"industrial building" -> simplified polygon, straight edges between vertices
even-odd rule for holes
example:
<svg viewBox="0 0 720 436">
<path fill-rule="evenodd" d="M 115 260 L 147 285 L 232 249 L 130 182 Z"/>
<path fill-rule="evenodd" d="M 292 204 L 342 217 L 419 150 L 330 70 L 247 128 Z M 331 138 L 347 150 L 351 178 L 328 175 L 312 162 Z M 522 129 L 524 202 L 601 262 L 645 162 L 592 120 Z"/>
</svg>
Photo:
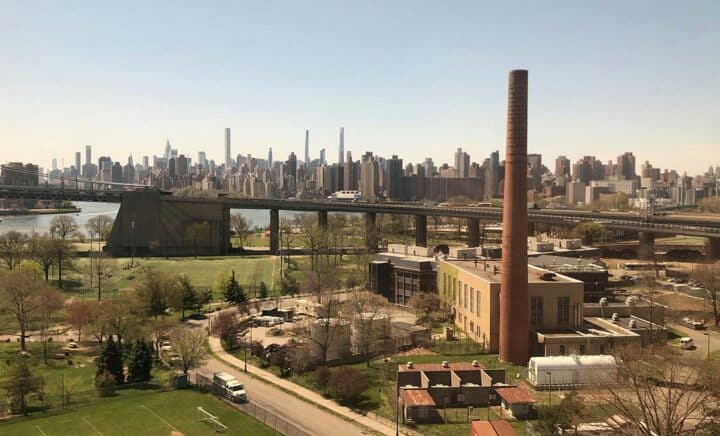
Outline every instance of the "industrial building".
<svg viewBox="0 0 720 436">
<path fill-rule="evenodd" d="M 528 262 L 532 265 L 582 281 L 584 285 L 584 296 L 583 298 L 585 302 L 598 302 L 601 298 L 610 296 L 607 290 L 608 286 L 609 276 L 608 269 L 604 266 L 596 263 L 591 259 L 561 257 L 563 256 L 542 255 L 528 258 Z"/>
<path fill-rule="evenodd" d="M 433 257 L 426 257 L 429 249 L 424 247 L 391 246 L 388 252 L 378 254 L 369 266 L 369 286 L 371 290 L 384 296 L 391 302 L 396 304 L 407 305 L 414 294 L 421 292 L 436 292 L 437 280 L 437 263 Z M 403 247 L 402 251 L 397 247 Z"/>
</svg>

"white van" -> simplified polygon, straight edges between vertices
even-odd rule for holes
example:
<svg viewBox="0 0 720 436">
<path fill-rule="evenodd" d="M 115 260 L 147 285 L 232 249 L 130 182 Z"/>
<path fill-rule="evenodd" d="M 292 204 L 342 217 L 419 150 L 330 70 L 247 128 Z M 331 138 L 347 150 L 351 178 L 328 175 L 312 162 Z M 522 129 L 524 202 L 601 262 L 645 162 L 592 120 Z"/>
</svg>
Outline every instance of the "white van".
<svg viewBox="0 0 720 436">
<path fill-rule="evenodd" d="M 689 337 L 682 337 L 680 340 L 680 348 L 686 350 L 694 349 L 695 345 L 693 339 Z"/>
</svg>

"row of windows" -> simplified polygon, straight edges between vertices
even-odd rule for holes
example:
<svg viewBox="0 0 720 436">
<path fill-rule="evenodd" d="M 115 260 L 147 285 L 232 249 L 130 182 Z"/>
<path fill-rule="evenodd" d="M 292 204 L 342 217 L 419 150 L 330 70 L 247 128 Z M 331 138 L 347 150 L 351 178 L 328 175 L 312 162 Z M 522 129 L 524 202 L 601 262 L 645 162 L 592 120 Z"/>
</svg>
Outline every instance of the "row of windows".
<svg viewBox="0 0 720 436">
<path fill-rule="evenodd" d="M 530 320 L 531 326 L 542 326 L 544 323 L 544 296 L 532 296 L 530 300 Z M 567 296 L 557 297 L 557 324 L 560 326 L 567 326 L 570 322 L 570 297 Z"/>
</svg>

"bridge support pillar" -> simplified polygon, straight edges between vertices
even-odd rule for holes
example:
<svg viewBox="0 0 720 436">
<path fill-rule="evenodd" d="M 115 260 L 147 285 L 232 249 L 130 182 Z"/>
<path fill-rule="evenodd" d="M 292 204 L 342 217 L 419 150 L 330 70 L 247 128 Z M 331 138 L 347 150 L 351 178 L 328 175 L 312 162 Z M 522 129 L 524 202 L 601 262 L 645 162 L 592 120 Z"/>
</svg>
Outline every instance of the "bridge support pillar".
<svg viewBox="0 0 720 436">
<path fill-rule="evenodd" d="M 415 246 L 426 247 L 427 245 L 427 216 L 423 215 L 415 215 Z"/>
<path fill-rule="evenodd" d="M 278 254 L 279 250 L 279 209 L 270 209 L 270 254 L 274 255 Z"/>
<path fill-rule="evenodd" d="M 654 246 L 655 236 L 653 233 L 645 232 L 639 232 L 638 235 L 639 239 L 638 258 L 646 260 L 654 258 Z"/>
<path fill-rule="evenodd" d="M 373 212 L 368 212 L 364 214 L 365 224 L 365 241 L 367 250 L 371 252 L 376 252 L 378 249 L 378 239 L 376 219 L 376 214 Z"/>
<path fill-rule="evenodd" d="M 720 259 L 720 238 L 708 238 L 708 242 L 706 248 L 706 256 L 711 260 L 716 260 Z"/>
<path fill-rule="evenodd" d="M 474 248 L 480 246 L 480 220 L 477 218 L 468 218 L 467 221 L 468 241 L 467 244 L 469 248 Z"/>
<path fill-rule="evenodd" d="M 326 211 L 318 211 L 318 223 L 319 227 L 325 230 L 327 230 L 328 224 L 328 212 Z"/>
<path fill-rule="evenodd" d="M 534 236 L 536 233 L 536 224 L 532 222 L 529 222 L 528 225 L 528 235 Z"/>
</svg>

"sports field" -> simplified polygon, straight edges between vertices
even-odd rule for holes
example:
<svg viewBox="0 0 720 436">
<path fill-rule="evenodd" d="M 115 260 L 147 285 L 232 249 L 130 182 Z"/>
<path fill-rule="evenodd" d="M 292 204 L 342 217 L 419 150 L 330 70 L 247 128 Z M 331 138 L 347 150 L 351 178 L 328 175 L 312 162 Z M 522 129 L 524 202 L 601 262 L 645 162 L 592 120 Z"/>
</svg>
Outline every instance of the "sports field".
<svg viewBox="0 0 720 436">
<path fill-rule="evenodd" d="M 204 394 L 193 391 L 173 391 L 119 399 L 109 399 L 70 411 L 49 416 L 22 418 L 0 423 L 0 434 L 24 436 L 39 435 L 97 436 L 104 435 L 146 435 L 159 436 L 206 435 L 215 433 L 215 428 L 210 422 L 198 420 L 197 407 L 201 407 L 211 414 L 218 417 L 221 423 L 228 427 L 226 435 L 279 435 L 274 430 L 246 415 L 233 407 L 209 394 Z"/>
</svg>

